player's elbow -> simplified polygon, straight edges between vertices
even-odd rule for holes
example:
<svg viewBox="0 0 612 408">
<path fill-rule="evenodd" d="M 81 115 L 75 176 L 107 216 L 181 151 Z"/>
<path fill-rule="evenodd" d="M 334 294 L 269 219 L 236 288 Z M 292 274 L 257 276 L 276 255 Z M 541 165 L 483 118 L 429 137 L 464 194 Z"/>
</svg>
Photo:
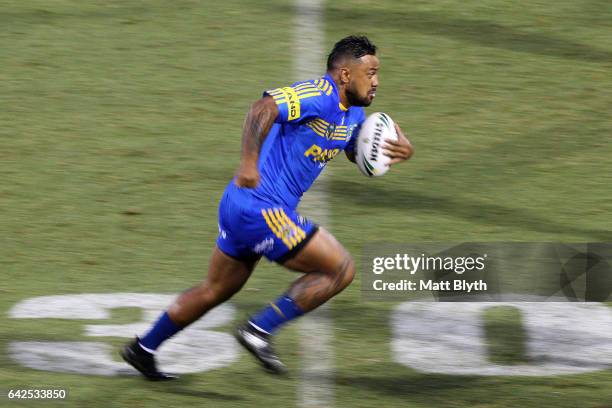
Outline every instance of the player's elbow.
<svg viewBox="0 0 612 408">
<path fill-rule="evenodd" d="M 341 290 L 349 286 L 354 279 L 356 272 L 355 267 L 355 263 L 353 259 L 350 255 L 347 255 L 339 267 L 338 275 L 340 290 Z"/>
</svg>

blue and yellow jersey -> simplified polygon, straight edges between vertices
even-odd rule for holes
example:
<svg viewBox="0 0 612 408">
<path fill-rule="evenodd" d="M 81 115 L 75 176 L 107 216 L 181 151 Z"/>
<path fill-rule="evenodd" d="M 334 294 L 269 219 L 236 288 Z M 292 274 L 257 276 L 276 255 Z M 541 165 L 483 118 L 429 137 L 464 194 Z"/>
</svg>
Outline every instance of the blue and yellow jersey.
<svg viewBox="0 0 612 408">
<path fill-rule="evenodd" d="M 331 77 L 327 75 L 319 79 L 299 82 L 287 87 L 271 89 L 264 92 L 264 96 L 271 95 L 278 106 L 279 115 L 268 134 L 260 153 L 258 165 L 260 176 L 260 185 L 254 189 L 241 189 L 249 192 L 254 199 L 267 203 L 282 205 L 291 208 L 296 208 L 303 193 L 307 191 L 329 161 L 344 150 L 351 150 L 360 126 L 365 119 L 364 109 L 360 107 L 345 108 L 341 105 L 337 88 Z"/>
</svg>

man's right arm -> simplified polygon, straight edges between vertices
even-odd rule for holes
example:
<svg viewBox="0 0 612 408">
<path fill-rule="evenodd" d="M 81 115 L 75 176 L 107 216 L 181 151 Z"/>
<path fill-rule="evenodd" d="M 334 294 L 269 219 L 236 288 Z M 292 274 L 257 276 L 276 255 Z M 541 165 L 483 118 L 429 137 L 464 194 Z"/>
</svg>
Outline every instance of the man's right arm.
<svg viewBox="0 0 612 408">
<path fill-rule="evenodd" d="M 265 96 L 253 104 L 250 109 L 244 122 L 242 138 L 241 159 L 240 166 L 236 174 L 234 182 L 238 187 L 255 188 L 259 183 L 259 174 L 257 164 L 261 147 L 274 122 L 279 115 L 279 111 L 277 105 L 271 96 Z"/>
</svg>

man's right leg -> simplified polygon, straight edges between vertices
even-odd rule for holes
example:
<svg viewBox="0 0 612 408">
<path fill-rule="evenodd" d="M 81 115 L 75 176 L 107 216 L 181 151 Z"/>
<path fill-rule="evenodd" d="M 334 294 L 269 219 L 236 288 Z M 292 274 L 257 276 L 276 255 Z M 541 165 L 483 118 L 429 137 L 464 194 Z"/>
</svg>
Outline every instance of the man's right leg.
<svg viewBox="0 0 612 408">
<path fill-rule="evenodd" d="M 289 289 L 288 294 L 305 313 L 317 308 L 350 285 L 355 275 L 355 265 L 353 259 L 346 249 L 327 230 L 320 228 L 316 236 L 293 258 L 282 265 L 294 271 L 306 273 L 293 282 Z"/>
<path fill-rule="evenodd" d="M 271 335 L 284 324 L 321 305 L 337 294 L 349 285 L 354 278 L 355 270 L 354 262 L 346 249 L 326 230 L 320 228 L 305 245 L 290 259 L 283 262 L 283 266 L 306 274 L 293 282 L 286 294 L 255 315 L 246 323 L 240 326 L 237 330 L 236 336 L 239 342 L 261 362 L 264 368 L 273 373 L 281 373 L 285 372 L 285 366 L 276 355 L 271 346 Z"/>
<path fill-rule="evenodd" d="M 250 276 L 258 260 L 240 261 L 228 256 L 215 246 L 210 260 L 207 278 L 200 284 L 191 288 L 180 294 L 171 306 L 161 316 L 146 335 L 126 346 L 122 352 L 122 357 L 150 380 L 162 380 L 171 379 L 176 377 L 157 371 L 153 354 L 161 344 L 184 328 L 198 319 L 211 309 L 227 300 L 240 290 Z"/>
</svg>

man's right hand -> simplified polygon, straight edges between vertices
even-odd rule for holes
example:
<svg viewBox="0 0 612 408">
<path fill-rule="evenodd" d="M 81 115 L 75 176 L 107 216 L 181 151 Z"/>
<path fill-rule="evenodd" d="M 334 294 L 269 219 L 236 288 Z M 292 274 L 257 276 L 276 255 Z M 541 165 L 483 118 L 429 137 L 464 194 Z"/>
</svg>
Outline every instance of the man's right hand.
<svg viewBox="0 0 612 408">
<path fill-rule="evenodd" d="M 241 165 L 238 171 L 234 180 L 235 185 L 242 188 L 255 188 L 259 185 L 260 176 L 258 170 L 256 166 L 247 166 Z"/>
</svg>

